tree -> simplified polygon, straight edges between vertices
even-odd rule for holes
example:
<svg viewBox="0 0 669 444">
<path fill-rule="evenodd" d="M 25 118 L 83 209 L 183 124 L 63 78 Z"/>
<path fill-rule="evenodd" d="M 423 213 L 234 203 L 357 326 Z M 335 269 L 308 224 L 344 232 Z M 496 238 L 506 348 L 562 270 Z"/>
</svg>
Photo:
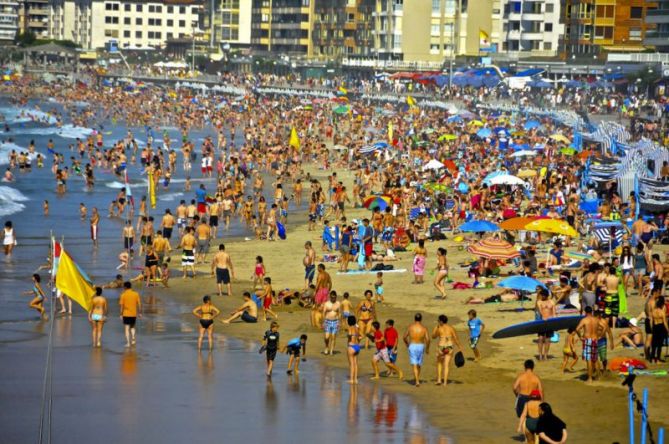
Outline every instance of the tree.
<svg viewBox="0 0 669 444">
<path fill-rule="evenodd" d="M 28 32 L 17 33 L 14 40 L 14 43 L 19 46 L 29 46 L 35 43 L 36 39 L 36 35 L 30 31 L 26 31 Z"/>
</svg>

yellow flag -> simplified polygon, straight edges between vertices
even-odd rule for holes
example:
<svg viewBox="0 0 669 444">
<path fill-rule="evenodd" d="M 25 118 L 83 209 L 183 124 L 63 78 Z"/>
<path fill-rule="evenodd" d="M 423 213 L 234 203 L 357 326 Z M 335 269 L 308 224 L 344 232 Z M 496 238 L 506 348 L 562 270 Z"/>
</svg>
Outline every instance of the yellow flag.
<svg viewBox="0 0 669 444">
<path fill-rule="evenodd" d="M 95 290 L 94 288 L 81 273 L 76 264 L 66 252 L 62 250 L 60 256 L 56 278 L 56 288 L 75 301 L 87 311 L 91 309 L 91 303 Z"/>
<path fill-rule="evenodd" d="M 415 99 L 409 95 L 406 99 L 407 104 L 411 107 L 413 107 L 417 106 Z"/>
<path fill-rule="evenodd" d="M 148 175 L 148 185 L 149 191 L 150 205 L 152 209 L 156 209 L 156 194 L 155 183 L 153 173 L 150 169 Z"/>
<path fill-rule="evenodd" d="M 294 126 L 291 130 L 289 145 L 297 150 L 301 149 L 300 148 L 300 140 L 297 132 Z"/>
<path fill-rule="evenodd" d="M 388 135 L 389 143 L 391 143 L 392 145 L 393 139 L 393 127 L 392 122 L 389 122 L 388 125 Z"/>
</svg>

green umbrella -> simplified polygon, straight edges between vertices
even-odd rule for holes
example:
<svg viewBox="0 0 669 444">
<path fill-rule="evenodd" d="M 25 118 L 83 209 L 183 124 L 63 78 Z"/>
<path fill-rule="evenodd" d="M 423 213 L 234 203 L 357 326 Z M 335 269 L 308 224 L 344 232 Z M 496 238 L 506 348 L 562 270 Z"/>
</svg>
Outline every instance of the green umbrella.
<svg viewBox="0 0 669 444">
<path fill-rule="evenodd" d="M 577 151 L 573 148 L 563 148 L 559 151 L 563 154 L 570 156 L 574 155 L 576 152 Z"/>
<path fill-rule="evenodd" d="M 349 112 L 349 107 L 344 105 L 341 105 L 334 108 L 333 112 L 337 114 L 344 114 Z"/>
</svg>

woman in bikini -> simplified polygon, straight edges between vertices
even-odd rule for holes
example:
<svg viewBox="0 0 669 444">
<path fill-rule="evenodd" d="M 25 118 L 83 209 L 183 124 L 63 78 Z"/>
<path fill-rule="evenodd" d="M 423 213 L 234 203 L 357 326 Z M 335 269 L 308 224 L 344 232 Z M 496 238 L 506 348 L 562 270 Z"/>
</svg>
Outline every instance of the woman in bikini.
<svg viewBox="0 0 669 444">
<path fill-rule="evenodd" d="M 33 274 L 32 276 L 33 284 L 33 288 L 30 290 L 23 293 L 26 294 L 30 294 L 34 296 L 30 302 L 29 307 L 34 309 L 38 311 L 40 315 L 43 320 L 48 320 L 48 315 L 47 315 L 44 307 L 44 303 L 46 296 L 41 286 L 41 277 L 37 274 Z"/>
<path fill-rule="evenodd" d="M 434 286 L 440 293 L 442 299 L 446 299 L 446 291 L 445 287 L 444 282 L 448 275 L 448 265 L 446 256 L 447 252 L 445 248 L 441 247 L 437 251 L 437 268 L 436 266 L 437 273 L 434 280 Z"/>
<path fill-rule="evenodd" d="M 92 328 L 92 339 L 93 347 L 101 347 L 101 341 L 104 324 L 106 320 L 108 307 L 106 298 L 102 294 L 102 287 L 96 287 L 96 293 L 91 302 L 91 308 L 88 315 L 88 319 Z"/>
<path fill-rule="evenodd" d="M 198 350 L 201 350 L 205 332 L 208 332 L 208 342 L 210 351 L 213 347 L 214 319 L 220 314 L 220 310 L 215 307 L 211 302 L 210 296 L 206 295 L 203 298 L 203 304 L 195 308 L 192 313 L 199 318 L 200 327 L 199 327 Z"/>
<path fill-rule="evenodd" d="M 347 320 L 348 327 L 347 332 L 348 343 L 347 354 L 349 364 L 350 376 L 348 383 L 353 384 L 358 384 L 358 355 L 361 349 L 360 340 L 361 333 L 357 325 L 357 321 L 355 316 L 349 316 Z"/>
<path fill-rule="evenodd" d="M 372 299 L 372 290 L 366 290 L 364 294 L 366 298 L 360 302 L 356 310 L 356 315 L 359 320 L 359 329 L 361 334 L 365 336 L 365 349 L 369 348 L 370 344 L 369 338 L 367 335 L 373 333 L 372 322 L 375 318 L 375 310 L 374 303 Z"/>
<path fill-rule="evenodd" d="M 461 352 L 461 346 L 456 332 L 454 328 L 448 324 L 448 320 L 447 316 L 442 314 L 438 318 L 438 324 L 434 329 L 432 335 L 433 340 L 438 338 L 437 367 L 437 378 L 436 385 L 441 385 L 446 386 L 448 382 L 449 367 L 453 354 L 454 346 Z"/>
</svg>

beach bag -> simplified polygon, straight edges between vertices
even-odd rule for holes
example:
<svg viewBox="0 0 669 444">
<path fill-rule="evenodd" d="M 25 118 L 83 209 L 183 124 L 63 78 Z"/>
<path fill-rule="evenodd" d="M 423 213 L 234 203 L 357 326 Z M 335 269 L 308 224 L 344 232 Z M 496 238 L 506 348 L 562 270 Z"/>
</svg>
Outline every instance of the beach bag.
<svg viewBox="0 0 669 444">
<path fill-rule="evenodd" d="M 373 271 L 384 271 L 384 264 L 382 263 L 378 263 L 374 265 L 374 267 L 370 270 Z"/>
<path fill-rule="evenodd" d="M 463 353 L 460 351 L 459 351 L 455 354 L 454 358 L 454 362 L 457 368 L 463 367 L 465 364 L 465 359 Z"/>
</svg>

